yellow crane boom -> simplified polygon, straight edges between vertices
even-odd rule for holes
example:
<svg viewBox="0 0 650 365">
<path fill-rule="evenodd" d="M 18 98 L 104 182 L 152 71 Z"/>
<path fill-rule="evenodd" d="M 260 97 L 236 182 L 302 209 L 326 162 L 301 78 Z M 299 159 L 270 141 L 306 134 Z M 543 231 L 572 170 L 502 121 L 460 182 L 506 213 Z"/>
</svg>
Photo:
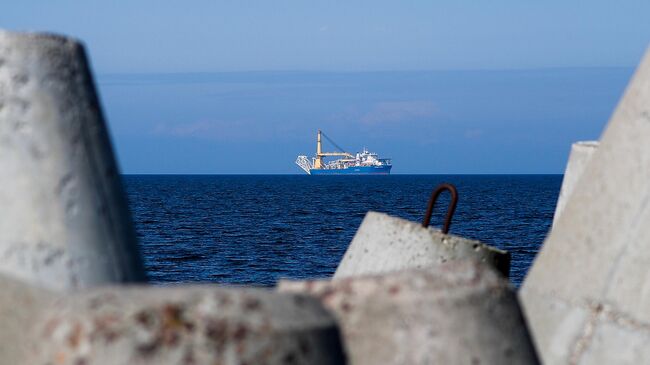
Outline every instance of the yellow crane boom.
<svg viewBox="0 0 650 365">
<path fill-rule="evenodd" d="M 317 139 L 317 145 L 316 158 L 314 162 L 314 169 L 321 169 L 323 166 L 323 158 L 330 156 L 343 156 L 351 158 L 354 158 L 354 155 L 346 152 L 322 152 L 322 148 L 321 135 L 322 134 L 321 130 L 318 130 Z"/>
</svg>

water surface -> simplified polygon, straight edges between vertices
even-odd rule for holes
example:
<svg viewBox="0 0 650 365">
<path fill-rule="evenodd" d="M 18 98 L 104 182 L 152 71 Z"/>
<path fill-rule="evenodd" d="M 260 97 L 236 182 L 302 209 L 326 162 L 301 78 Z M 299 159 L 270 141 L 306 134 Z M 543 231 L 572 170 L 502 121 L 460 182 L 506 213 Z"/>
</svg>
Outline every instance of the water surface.
<svg viewBox="0 0 650 365">
<path fill-rule="evenodd" d="M 523 278 L 549 229 L 562 179 L 562 175 L 420 175 L 352 176 L 254 175 L 126 175 L 124 179 L 150 278 L 155 283 L 180 282 L 208 282 L 230 284 L 272 285 L 280 278 L 318 278 L 332 275 L 366 212 L 373 210 L 416 221 L 421 221 L 431 190 L 440 183 L 449 182 L 458 186 L 459 202 L 450 233 L 480 240 L 512 253 L 511 279 L 517 286 Z M 448 201 L 444 193 L 432 219 L 432 225 L 440 225 Z"/>
</svg>

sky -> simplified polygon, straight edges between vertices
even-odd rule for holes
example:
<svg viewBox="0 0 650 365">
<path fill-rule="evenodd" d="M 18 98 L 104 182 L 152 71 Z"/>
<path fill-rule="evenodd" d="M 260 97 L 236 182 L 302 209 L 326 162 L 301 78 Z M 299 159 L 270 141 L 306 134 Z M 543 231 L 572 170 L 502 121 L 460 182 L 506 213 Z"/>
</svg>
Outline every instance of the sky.
<svg viewBox="0 0 650 365">
<path fill-rule="evenodd" d="M 366 147 L 394 160 L 394 173 L 562 173 L 572 141 L 598 138 L 650 40 L 650 1 L 462 1 L 186 1 L 42 1 L 24 0 L 2 3 L 0 26 L 5 29 L 64 33 L 85 42 L 118 157 L 123 173 L 301 173 L 293 163 L 297 154 L 314 154 L 316 129 L 323 129 L 334 141 L 353 152 Z"/>
</svg>

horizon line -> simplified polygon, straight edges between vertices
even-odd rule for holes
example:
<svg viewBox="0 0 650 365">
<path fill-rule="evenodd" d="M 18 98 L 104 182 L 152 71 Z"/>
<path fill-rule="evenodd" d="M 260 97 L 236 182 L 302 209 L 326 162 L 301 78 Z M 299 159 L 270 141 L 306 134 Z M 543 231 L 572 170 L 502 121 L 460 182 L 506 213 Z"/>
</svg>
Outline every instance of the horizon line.
<svg viewBox="0 0 650 365">
<path fill-rule="evenodd" d="M 323 175 L 326 176 L 400 176 L 398 175 L 407 176 L 489 176 L 497 176 L 501 175 L 506 176 L 535 176 L 564 175 L 564 173 L 394 173 L 396 174 L 376 175 Z M 165 176 L 312 176 L 304 173 L 119 173 L 123 176 L 134 175 Z"/>
<path fill-rule="evenodd" d="M 564 70 L 583 69 L 627 69 L 636 68 L 637 65 L 617 66 L 551 66 L 529 67 L 501 68 L 473 68 L 441 69 L 412 69 L 390 70 L 385 69 L 373 70 L 329 70 L 307 69 L 286 69 L 250 70 L 196 71 L 157 71 L 111 72 L 97 71 L 93 72 L 98 76 L 129 76 L 152 75 L 197 75 L 220 74 L 244 74 L 267 73 L 289 74 L 312 73 L 335 74 L 353 74 L 364 73 L 368 74 L 377 73 L 410 73 L 433 72 L 507 72 L 530 71 Z"/>
</svg>

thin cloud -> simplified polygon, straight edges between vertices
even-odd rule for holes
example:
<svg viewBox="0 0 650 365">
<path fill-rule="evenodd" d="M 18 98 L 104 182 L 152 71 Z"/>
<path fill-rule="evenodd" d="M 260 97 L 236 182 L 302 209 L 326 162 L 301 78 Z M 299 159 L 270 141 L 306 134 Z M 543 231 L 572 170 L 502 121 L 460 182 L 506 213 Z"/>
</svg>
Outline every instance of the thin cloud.
<svg viewBox="0 0 650 365">
<path fill-rule="evenodd" d="M 372 124 L 395 123 L 407 122 L 415 119 L 419 119 L 431 117 L 438 113 L 438 109 L 434 103 L 429 101 L 387 101 L 375 104 L 372 109 L 361 117 L 360 120 L 363 124 Z"/>
<path fill-rule="evenodd" d="M 476 139 L 480 138 L 483 134 L 483 130 L 479 129 L 469 129 L 465 131 L 464 136 L 465 138 L 470 139 Z"/>
<path fill-rule="evenodd" d="M 211 135 L 218 135 L 221 130 L 220 126 L 217 123 L 204 121 L 201 121 L 193 123 L 173 126 L 163 123 L 159 124 L 154 127 L 153 133 L 157 135 L 163 135 L 177 137 L 191 137 Z"/>
<path fill-rule="evenodd" d="M 159 123 L 152 129 L 152 134 L 159 136 L 165 136 L 188 139 L 202 139 L 227 141 L 240 140 L 255 140 L 263 138 L 265 132 L 258 127 L 253 127 L 250 123 L 226 121 L 202 120 L 191 123 L 170 125 L 165 123 Z"/>
</svg>

